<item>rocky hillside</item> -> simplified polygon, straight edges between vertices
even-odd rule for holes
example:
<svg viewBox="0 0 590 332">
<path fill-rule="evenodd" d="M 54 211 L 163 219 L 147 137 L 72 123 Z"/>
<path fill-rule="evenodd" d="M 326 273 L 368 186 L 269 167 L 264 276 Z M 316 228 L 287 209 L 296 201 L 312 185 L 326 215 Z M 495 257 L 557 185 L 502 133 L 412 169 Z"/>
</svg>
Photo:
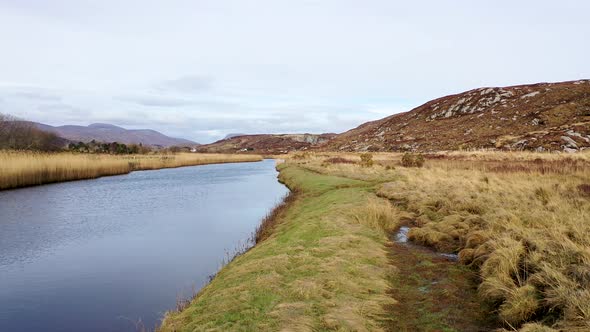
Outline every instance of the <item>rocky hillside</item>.
<svg viewBox="0 0 590 332">
<path fill-rule="evenodd" d="M 261 134 L 257 135 L 248 135 L 234 136 L 209 144 L 200 146 L 198 150 L 202 152 L 223 153 L 245 152 L 274 154 L 287 153 L 293 151 L 299 151 L 306 150 L 312 147 L 325 142 L 336 135 L 334 134 Z"/>
<path fill-rule="evenodd" d="M 507 87 L 481 88 L 433 100 L 408 112 L 390 116 L 381 120 L 370 122 L 339 135 L 322 145 L 321 149 L 348 151 L 427 151 L 484 148 L 511 150 L 561 151 L 572 152 L 590 148 L 590 79 L 557 83 L 544 83 Z"/>
<path fill-rule="evenodd" d="M 38 123 L 33 123 L 41 130 L 54 133 L 61 137 L 74 142 L 82 141 L 83 142 L 89 142 L 93 140 L 101 142 L 115 142 L 127 144 L 135 143 L 136 144 L 142 143 L 143 145 L 157 147 L 184 146 L 195 146 L 199 144 L 189 140 L 170 137 L 154 130 L 146 129 L 131 130 L 108 124 L 92 124 L 88 126 L 65 125 L 56 127 Z"/>
</svg>

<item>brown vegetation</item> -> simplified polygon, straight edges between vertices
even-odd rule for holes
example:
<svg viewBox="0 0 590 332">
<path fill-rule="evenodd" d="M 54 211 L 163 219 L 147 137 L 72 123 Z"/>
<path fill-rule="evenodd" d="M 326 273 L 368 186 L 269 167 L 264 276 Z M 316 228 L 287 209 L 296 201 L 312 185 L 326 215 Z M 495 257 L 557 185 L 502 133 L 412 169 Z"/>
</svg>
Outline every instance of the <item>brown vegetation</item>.
<svg viewBox="0 0 590 332">
<path fill-rule="evenodd" d="M 436 99 L 407 112 L 393 115 L 380 120 L 369 122 L 333 138 L 321 146 L 321 149 L 332 151 L 380 151 L 387 152 L 459 150 L 479 149 L 483 148 L 510 151 L 578 151 L 590 148 L 590 80 L 582 80 L 568 82 L 535 84 L 497 88 L 480 88 Z"/>
<path fill-rule="evenodd" d="M 369 167 L 373 166 L 374 162 L 373 159 L 373 155 L 370 153 L 363 153 L 359 156 L 361 160 L 360 165 L 364 167 Z"/>
<path fill-rule="evenodd" d="M 390 165 L 401 162 L 403 154 L 374 153 L 375 166 L 363 168 L 353 164 L 326 164 L 322 156 L 311 157 L 302 166 L 317 172 L 382 183 L 378 193 L 409 214 L 402 218 L 412 227 L 408 235 L 413 242 L 434 248 L 439 251 L 458 254 L 460 262 L 470 267 L 480 275 L 479 295 L 497 310 L 499 317 L 509 329 L 515 328 L 524 331 L 551 331 L 555 329 L 565 331 L 590 331 L 590 223 L 590 202 L 588 193 L 590 189 L 590 153 L 567 154 L 478 152 L 456 152 L 424 155 L 428 161 L 423 168 L 399 168 L 391 170 Z M 342 158 L 355 159 L 360 155 L 342 154 Z M 336 155 L 328 153 L 329 158 Z"/>
<path fill-rule="evenodd" d="M 407 167 L 421 167 L 423 166 L 425 161 L 424 157 L 420 154 L 409 153 L 405 153 L 402 158 L 401 162 L 402 166 Z"/>
</svg>

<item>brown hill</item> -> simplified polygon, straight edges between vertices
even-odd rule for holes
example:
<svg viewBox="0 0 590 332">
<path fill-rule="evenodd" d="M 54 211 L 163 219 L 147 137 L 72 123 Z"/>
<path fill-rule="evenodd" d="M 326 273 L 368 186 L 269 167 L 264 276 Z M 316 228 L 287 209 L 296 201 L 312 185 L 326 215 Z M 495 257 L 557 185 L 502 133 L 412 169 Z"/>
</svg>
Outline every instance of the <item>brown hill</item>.
<svg viewBox="0 0 590 332">
<path fill-rule="evenodd" d="M 199 146 L 199 152 L 224 153 L 246 152 L 275 154 L 306 150 L 312 147 L 325 142 L 332 138 L 335 134 L 260 134 L 256 135 L 248 135 L 234 136 L 210 144 Z"/>
<path fill-rule="evenodd" d="M 563 151 L 571 152 L 590 148 L 590 79 L 557 83 L 544 83 L 507 87 L 481 88 L 433 100 L 408 112 L 393 115 L 383 119 L 367 123 L 335 137 L 320 147 L 326 150 L 359 151 L 429 151 L 477 148 L 487 148 L 512 150 Z"/>
</svg>

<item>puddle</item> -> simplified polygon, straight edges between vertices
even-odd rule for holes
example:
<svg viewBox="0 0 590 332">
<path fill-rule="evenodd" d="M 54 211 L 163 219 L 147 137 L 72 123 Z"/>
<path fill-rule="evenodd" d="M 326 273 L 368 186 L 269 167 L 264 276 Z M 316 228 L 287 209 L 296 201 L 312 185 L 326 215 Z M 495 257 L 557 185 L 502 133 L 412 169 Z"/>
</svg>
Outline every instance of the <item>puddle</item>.
<svg viewBox="0 0 590 332">
<path fill-rule="evenodd" d="M 408 237 L 408 233 L 410 229 L 410 227 L 406 226 L 401 226 L 398 231 L 395 235 L 394 237 L 394 241 L 398 243 L 407 244 L 409 241 Z M 457 254 L 447 253 L 443 253 L 435 252 L 435 254 L 443 257 L 451 261 L 458 261 L 458 256 Z"/>
<path fill-rule="evenodd" d="M 458 256 L 457 254 L 447 253 L 438 253 L 439 255 L 444 257 L 452 261 L 458 261 Z"/>
<path fill-rule="evenodd" d="M 395 235 L 395 242 L 402 243 L 407 243 L 408 241 L 408 233 L 410 228 L 406 226 L 402 226 Z"/>
</svg>

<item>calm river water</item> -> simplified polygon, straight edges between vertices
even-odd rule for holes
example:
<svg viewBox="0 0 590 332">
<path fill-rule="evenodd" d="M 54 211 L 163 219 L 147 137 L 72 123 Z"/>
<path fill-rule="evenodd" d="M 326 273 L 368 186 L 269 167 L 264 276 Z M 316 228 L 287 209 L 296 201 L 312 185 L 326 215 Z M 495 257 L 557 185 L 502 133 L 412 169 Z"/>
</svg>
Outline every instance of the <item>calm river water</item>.
<svg viewBox="0 0 590 332">
<path fill-rule="evenodd" d="M 0 331 L 133 331 L 139 320 L 150 330 L 159 322 L 165 311 L 174 307 L 178 296 L 186 297 L 205 283 L 208 276 L 217 270 L 227 251 L 246 241 L 261 219 L 288 190 L 276 180 L 273 160 L 254 163 L 222 164 L 138 172 L 93 180 L 70 182 L 0 192 Z"/>
</svg>

